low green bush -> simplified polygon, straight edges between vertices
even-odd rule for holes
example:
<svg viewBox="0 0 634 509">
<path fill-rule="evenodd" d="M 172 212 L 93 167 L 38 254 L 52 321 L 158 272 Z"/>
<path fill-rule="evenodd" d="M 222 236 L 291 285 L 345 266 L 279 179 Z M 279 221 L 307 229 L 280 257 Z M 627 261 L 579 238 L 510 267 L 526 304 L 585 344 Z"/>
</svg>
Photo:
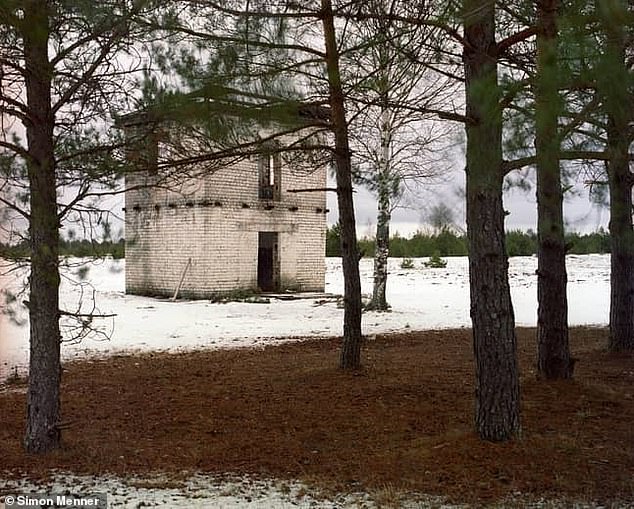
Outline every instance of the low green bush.
<svg viewBox="0 0 634 509">
<path fill-rule="evenodd" d="M 437 252 L 430 257 L 428 261 L 424 262 L 425 267 L 430 268 L 445 268 L 447 265 L 447 261 L 441 258 Z"/>
</svg>

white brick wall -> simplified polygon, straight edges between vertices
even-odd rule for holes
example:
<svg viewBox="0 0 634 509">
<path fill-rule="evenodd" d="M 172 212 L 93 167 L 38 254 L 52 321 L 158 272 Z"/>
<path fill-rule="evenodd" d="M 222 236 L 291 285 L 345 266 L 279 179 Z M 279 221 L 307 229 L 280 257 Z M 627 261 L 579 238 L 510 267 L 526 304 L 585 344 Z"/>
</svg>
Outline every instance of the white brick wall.
<svg viewBox="0 0 634 509">
<path fill-rule="evenodd" d="M 289 193 L 288 189 L 307 188 L 322 188 L 326 186 L 326 172 L 324 167 L 310 171 L 295 169 L 288 165 L 282 167 L 280 202 L 258 200 L 258 177 L 257 160 L 253 158 L 222 169 L 204 177 L 181 182 L 178 187 L 129 190 L 126 194 L 126 289 L 127 293 L 172 296 L 189 258 L 192 262 L 185 274 L 179 295 L 191 298 L 204 298 L 217 293 L 229 292 L 238 289 L 257 289 L 258 232 L 279 232 L 280 277 L 282 286 L 304 291 L 324 291 L 325 258 L 326 201 L 325 192 Z M 141 174 L 127 177 L 128 188 L 148 178 Z"/>
</svg>

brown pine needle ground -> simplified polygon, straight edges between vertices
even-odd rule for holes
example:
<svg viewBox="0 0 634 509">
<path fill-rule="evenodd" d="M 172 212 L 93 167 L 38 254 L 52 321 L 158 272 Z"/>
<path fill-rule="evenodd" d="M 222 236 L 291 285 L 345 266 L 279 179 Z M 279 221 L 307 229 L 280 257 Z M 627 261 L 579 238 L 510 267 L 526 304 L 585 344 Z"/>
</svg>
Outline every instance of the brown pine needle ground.
<svg viewBox="0 0 634 509">
<path fill-rule="evenodd" d="M 25 393 L 11 388 L 0 392 L 0 477 L 16 477 L 24 473 L 35 478 L 47 475 L 51 468 L 86 474 L 112 473 L 122 475 L 164 472 L 180 475 L 185 471 L 245 473 L 283 479 L 300 479 L 336 491 L 397 489 L 449 496 L 454 501 L 487 503 L 520 492 L 530 497 L 566 499 L 634 504 L 634 357 L 606 354 L 607 333 L 604 329 L 578 328 L 571 330 L 572 353 L 579 359 L 572 382 L 538 382 L 534 374 L 535 329 L 518 329 L 522 379 L 523 439 L 501 444 L 483 443 L 474 436 L 472 420 L 474 378 L 470 329 L 431 331 L 380 336 L 366 342 L 363 353 L 364 369 L 356 374 L 337 370 L 339 340 L 314 340 L 265 348 L 116 357 L 99 360 L 87 360 L 66 365 L 63 380 L 63 418 L 70 425 L 64 432 L 64 450 L 42 458 L 25 455 L 21 447 L 25 415 Z"/>
</svg>

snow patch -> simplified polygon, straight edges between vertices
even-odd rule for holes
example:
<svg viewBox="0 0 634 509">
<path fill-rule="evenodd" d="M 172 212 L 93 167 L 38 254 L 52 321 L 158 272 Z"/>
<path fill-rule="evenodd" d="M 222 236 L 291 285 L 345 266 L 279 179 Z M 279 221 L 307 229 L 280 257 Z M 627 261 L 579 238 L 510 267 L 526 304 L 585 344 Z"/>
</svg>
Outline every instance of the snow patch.
<svg viewBox="0 0 634 509">
<path fill-rule="evenodd" d="M 229 302 L 212 304 L 208 301 L 173 301 L 125 294 L 125 261 L 108 259 L 96 261 L 70 259 L 63 271 L 60 299 L 63 309 L 85 313 L 96 312 L 114 317 L 93 320 L 92 325 L 101 330 L 75 344 L 64 342 L 61 353 L 65 360 L 89 356 L 155 350 L 177 351 L 204 348 L 226 348 L 255 347 L 312 337 L 339 336 L 342 331 L 343 312 L 335 300 L 305 299 L 288 301 L 271 298 L 270 303 Z M 425 258 L 414 259 L 414 269 L 400 269 L 401 259 L 390 258 L 387 298 L 393 309 L 389 313 L 367 312 L 363 314 L 363 332 L 368 335 L 399 331 L 470 327 L 469 302 L 468 261 L 467 257 L 448 257 L 446 269 L 424 268 Z M 610 255 L 572 255 L 567 257 L 568 269 L 569 324 L 574 325 L 604 325 L 608 324 Z M 517 326 L 532 326 L 536 324 L 537 304 L 536 275 L 537 259 L 533 257 L 515 257 L 510 259 L 509 278 Z M 2 313 L 0 317 L 0 380 L 5 378 L 17 367 L 23 374 L 28 364 L 28 325 L 18 325 Z M 343 280 L 340 259 L 327 258 L 326 293 L 343 294 Z M 360 266 L 362 293 L 372 294 L 373 259 L 361 259 Z M 26 272 L 19 269 L 3 276 L 3 288 L 16 292 L 24 282 Z M 17 317 L 26 322 L 27 309 L 21 304 L 16 304 Z M 66 341 L 72 337 L 73 330 L 67 327 L 64 332 Z"/>
</svg>

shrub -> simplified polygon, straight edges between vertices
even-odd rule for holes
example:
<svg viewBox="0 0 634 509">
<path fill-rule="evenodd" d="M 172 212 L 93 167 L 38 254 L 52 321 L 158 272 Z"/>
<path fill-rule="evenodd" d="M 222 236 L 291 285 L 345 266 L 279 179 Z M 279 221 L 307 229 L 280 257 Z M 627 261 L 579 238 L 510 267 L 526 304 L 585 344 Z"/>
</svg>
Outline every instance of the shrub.
<svg viewBox="0 0 634 509">
<path fill-rule="evenodd" d="M 428 261 L 424 262 L 425 267 L 432 268 L 445 268 L 447 265 L 447 261 L 441 258 L 438 253 L 434 253 L 429 259 Z"/>
<path fill-rule="evenodd" d="M 412 259 L 410 258 L 404 258 L 401 263 L 400 266 L 402 269 L 410 269 L 414 268 L 414 263 Z"/>
</svg>

